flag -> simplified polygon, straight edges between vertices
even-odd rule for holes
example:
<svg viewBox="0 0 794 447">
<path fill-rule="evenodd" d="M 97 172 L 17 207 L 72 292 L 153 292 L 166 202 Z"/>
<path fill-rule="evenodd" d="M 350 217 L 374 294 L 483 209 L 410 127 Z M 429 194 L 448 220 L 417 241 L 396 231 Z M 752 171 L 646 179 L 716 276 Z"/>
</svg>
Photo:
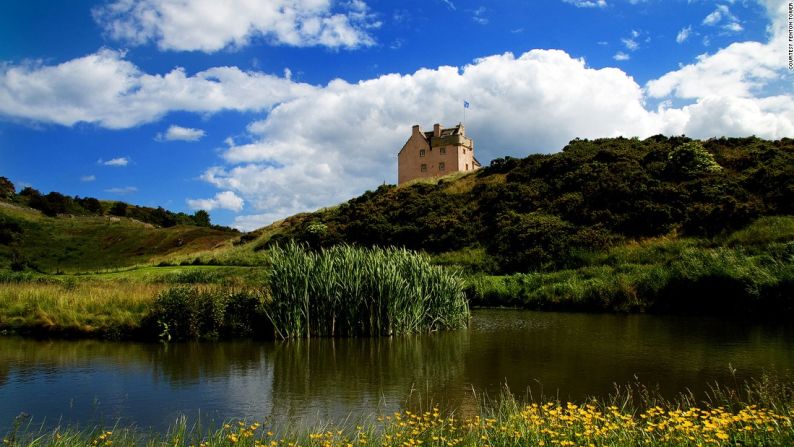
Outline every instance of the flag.
<svg viewBox="0 0 794 447">
<path fill-rule="evenodd" d="M 464 100 L 464 108 L 468 109 L 469 107 L 469 102 Z"/>
</svg>

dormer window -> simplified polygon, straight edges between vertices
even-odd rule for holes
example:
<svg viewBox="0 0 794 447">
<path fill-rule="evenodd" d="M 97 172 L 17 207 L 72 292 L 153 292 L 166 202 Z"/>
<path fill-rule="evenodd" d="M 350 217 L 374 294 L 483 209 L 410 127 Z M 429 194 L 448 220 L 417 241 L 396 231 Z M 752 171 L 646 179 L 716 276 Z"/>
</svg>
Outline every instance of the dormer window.
<svg viewBox="0 0 794 447">
<path fill-rule="evenodd" d="M 420 157 L 425 157 L 426 152 L 425 149 L 420 149 L 419 154 Z"/>
</svg>

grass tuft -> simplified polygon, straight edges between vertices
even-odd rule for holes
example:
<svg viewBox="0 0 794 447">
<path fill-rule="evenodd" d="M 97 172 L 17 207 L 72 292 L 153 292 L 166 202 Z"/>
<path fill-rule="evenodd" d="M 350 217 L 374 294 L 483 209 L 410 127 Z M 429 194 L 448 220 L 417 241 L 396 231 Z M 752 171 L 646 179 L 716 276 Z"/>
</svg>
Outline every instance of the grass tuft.
<svg viewBox="0 0 794 447">
<path fill-rule="evenodd" d="M 270 249 L 272 269 L 269 281 L 272 297 L 265 310 L 273 324 L 277 335 L 282 338 L 389 335 L 462 328 L 468 324 L 469 310 L 458 275 L 431 264 L 427 257 L 407 250 L 374 248 L 366 249 L 342 245 L 318 251 L 310 251 L 294 243 Z"/>
</svg>

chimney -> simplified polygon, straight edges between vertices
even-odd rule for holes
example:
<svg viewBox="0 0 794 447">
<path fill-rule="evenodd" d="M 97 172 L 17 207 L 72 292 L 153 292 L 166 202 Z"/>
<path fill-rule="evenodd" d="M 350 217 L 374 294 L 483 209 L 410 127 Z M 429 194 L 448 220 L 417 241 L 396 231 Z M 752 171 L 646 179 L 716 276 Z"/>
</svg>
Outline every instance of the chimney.
<svg viewBox="0 0 794 447">
<path fill-rule="evenodd" d="M 441 135 L 441 125 L 437 123 L 435 123 L 433 129 L 433 135 L 436 137 L 440 137 Z"/>
<path fill-rule="evenodd" d="M 412 135 L 421 134 L 420 126 L 418 125 L 414 125 L 412 128 Z"/>
</svg>

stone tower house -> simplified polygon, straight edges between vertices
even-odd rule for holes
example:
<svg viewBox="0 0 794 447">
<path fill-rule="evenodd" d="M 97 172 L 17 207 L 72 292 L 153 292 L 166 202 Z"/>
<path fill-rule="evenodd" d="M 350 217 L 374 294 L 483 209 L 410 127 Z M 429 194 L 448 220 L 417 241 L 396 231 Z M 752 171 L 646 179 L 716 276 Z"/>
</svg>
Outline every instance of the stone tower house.
<svg viewBox="0 0 794 447">
<path fill-rule="evenodd" d="M 398 154 L 398 184 L 419 178 L 436 177 L 460 171 L 472 171 L 479 168 L 480 164 L 473 155 L 474 144 L 472 139 L 466 137 L 463 123 L 451 128 L 442 128 L 440 124 L 434 124 L 433 131 L 429 132 L 422 132 L 419 125 L 413 125 L 412 134 Z"/>
</svg>

